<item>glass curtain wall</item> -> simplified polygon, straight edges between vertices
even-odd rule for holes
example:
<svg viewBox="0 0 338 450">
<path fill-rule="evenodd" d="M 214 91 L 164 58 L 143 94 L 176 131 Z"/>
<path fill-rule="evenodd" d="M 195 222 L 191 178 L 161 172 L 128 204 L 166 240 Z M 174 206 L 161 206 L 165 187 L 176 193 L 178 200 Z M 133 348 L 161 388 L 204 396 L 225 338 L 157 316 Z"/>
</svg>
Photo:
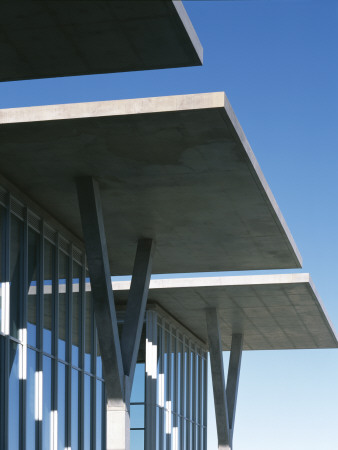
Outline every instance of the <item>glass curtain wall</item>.
<svg viewBox="0 0 338 450">
<path fill-rule="evenodd" d="M 145 425 L 145 450 L 206 450 L 207 412 L 207 354 L 203 344 L 169 318 L 155 311 L 147 311 L 146 326 L 146 402 Z"/>
<path fill-rule="evenodd" d="M 6 191 L 0 188 L 0 389 L 0 449 L 8 450 L 103 450 L 105 446 L 105 402 L 104 381 L 102 377 L 102 363 L 97 339 L 91 294 L 84 289 L 88 283 L 83 253 Z"/>
</svg>

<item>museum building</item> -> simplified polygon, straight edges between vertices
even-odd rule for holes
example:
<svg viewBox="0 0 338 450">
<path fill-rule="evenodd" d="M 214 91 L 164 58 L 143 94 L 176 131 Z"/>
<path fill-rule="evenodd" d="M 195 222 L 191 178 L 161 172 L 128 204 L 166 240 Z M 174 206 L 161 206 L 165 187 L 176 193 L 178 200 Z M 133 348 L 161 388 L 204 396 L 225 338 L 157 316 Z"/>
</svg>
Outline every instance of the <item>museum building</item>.
<svg viewBox="0 0 338 450">
<path fill-rule="evenodd" d="M 169 278 L 151 280 L 152 274 L 298 268 L 302 265 L 300 254 L 251 148 L 224 92 L 6 109 L 0 110 L 0 377 L 0 450 L 207 450 L 207 373 L 210 359 L 219 450 L 232 450 L 242 351 L 308 348 L 338 348 L 338 339 L 308 273 L 245 277 Z M 0 81 L 180 67 L 202 64 L 203 50 L 181 1 L 152 1 L 58 2 L 6 2 L 1 5 Z M 223 367 L 222 351 L 231 351 L 227 379 Z M 112 276 L 131 275 L 131 282 L 112 282 Z"/>
</svg>

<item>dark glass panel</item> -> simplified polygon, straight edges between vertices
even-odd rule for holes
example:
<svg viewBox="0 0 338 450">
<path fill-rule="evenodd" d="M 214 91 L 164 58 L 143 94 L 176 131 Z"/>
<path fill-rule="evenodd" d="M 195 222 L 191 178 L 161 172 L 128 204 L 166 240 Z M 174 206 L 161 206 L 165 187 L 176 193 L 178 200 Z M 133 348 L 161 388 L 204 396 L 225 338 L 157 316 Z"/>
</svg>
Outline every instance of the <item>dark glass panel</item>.
<svg viewBox="0 0 338 450">
<path fill-rule="evenodd" d="M 45 450 L 49 450 L 51 445 L 51 423 L 52 401 L 51 397 L 52 387 L 51 383 L 52 373 L 52 362 L 50 358 L 44 355 L 43 360 L 43 395 L 43 399 L 42 406 L 43 404 L 42 421 L 42 448 Z"/>
<path fill-rule="evenodd" d="M 9 394 L 8 415 L 8 450 L 19 450 L 20 422 L 20 416 L 21 406 L 20 395 L 19 364 L 20 359 L 19 344 L 12 341 L 10 341 L 9 364 L 9 389 L 8 396 Z"/>
<path fill-rule="evenodd" d="M 91 450 L 91 415 L 92 417 L 91 399 L 92 381 L 90 375 L 84 375 L 84 450 Z"/>
<path fill-rule="evenodd" d="M 71 450 L 79 450 L 79 373 L 76 369 L 72 369 L 71 378 Z"/>
<path fill-rule="evenodd" d="M 65 450 L 66 444 L 66 435 L 65 437 L 66 429 L 66 368 L 64 364 L 58 362 L 58 394 L 57 392 L 58 398 L 58 438 L 57 440 L 58 450 Z"/>
<path fill-rule="evenodd" d="M 10 254 L 10 335 L 16 338 L 20 338 L 18 331 L 21 327 L 21 313 L 22 309 L 21 307 L 22 291 L 23 269 L 23 222 L 12 215 L 11 220 Z"/>
<path fill-rule="evenodd" d="M 80 360 L 81 338 L 81 291 L 82 269 L 80 265 L 74 262 L 73 265 L 72 295 L 72 360 L 72 364 L 79 367 Z"/>
<path fill-rule="evenodd" d="M 27 370 L 26 405 L 26 450 L 36 450 L 36 426 L 35 407 L 36 409 L 35 400 L 36 394 L 35 390 L 36 364 L 36 352 L 28 348 L 27 351 Z"/>
<path fill-rule="evenodd" d="M 55 251 L 55 247 L 45 239 L 44 246 L 44 308 L 43 331 L 43 350 L 47 353 L 52 353 L 52 346 L 54 331 L 53 316 L 54 318 L 54 285 Z"/>
<path fill-rule="evenodd" d="M 38 234 L 31 229 L 29 229 L 28 234 L 28 294 L 27 317 L 27 344 L 36 347 L 37 345 L 37 334 L 38 312 L 38 296 L 39 282 L 38 278 L 39 272 L 39 248 L 40 238 Z"/>
<path fill-rule="evenodd" d="M 97 352 L 96 359 L 96 373 L 97 377 L 103 377 L 102 368 L 102 359 L 99 344 L 97 333 L 96 331 Z"/>
<path fill-rule="evenodd" d="M 86 292 L 85 311 L 85 359 L 84 363 L 86 372 L 92 372 L 92 364 L 93 342 L 94 319 L 93 304 L 91 292 Z"/>
<path fill-rule="evenodd" d="M 58 333 L 58 357 L 61 359 L 66 360 L 66 351 L 68 339 L 68 285 L 69 257 L 59 250 L 59 302 L 58 306 L 59 310 L 58 318 L 59 322 Z"/>
</svg>

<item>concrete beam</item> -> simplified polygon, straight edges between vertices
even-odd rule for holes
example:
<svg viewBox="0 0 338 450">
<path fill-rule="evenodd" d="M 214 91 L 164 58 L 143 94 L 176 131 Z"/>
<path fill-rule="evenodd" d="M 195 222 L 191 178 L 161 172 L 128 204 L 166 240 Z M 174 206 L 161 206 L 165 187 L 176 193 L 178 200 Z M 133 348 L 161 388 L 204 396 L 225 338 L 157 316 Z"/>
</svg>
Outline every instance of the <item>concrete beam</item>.
<svg viewBox="0 0 338 450">
<path fill-rule="evenodd" d="M 138 243 L 131 282 L 121 340 L 121 350 L 123 363 L 124 373 L 127 378 L 126 383 L 128 383 L 128 392 L 131 392 L 141 337 L 145 313 L 151 274 L 152 259 L 152 255 L 154 247 L 152 239 L 140 239 Z M 126 402 L 129 400 L 126 392 Z"/>
<path fill-rule="evenodd" d="M 91 177 L 84 177 L 76 179 L 79 205 L 86 252 L 92 292 L 94 303 L 94 309 L 105 380 L 108 407 L 124 407 L 124 380 L 123 367 L 116 315 L 111 282 L 111 277 L 103 219 L 102 208 L 98 183 Z"/>
<path fill-rule="evenodd" d="M 231 438 L 229 426 L 228 404 L 227 402 L 224 375 L 224 371 L 222 351 L 218 318 L 217 309 L 206 309 L 206 318 L 210 359 L 214 398 L 217 431 L 218 437 L 218 450 L 231 450 Z"/>
<path fill-rule="evenodd" d="M 243 342 L 243 334 L 233 334 L 232 336 L 231 349 L 227 380 L 226 393 L 228 412 L 230 435 L 231 441 L 230 439 L 231 447 L 233 437 L 235 416 L 238 390 L 240 371 L 241 361 Z"/>
</svg>

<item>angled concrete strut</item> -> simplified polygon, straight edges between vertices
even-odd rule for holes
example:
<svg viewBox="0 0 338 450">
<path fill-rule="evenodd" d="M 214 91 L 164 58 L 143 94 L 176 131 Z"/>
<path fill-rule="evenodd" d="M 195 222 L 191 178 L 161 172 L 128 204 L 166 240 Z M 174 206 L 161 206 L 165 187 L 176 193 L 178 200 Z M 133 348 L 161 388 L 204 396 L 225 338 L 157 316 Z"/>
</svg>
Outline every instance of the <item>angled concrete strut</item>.
<svg viewBox="0 0 338 450">
<path fill-rule="evenodd" d="M 218 450 L 228 450 L 232 449 L 232 442 L 239 377 L 243 337 L 240 333 L 232 335 L 232 341 L 227 384 L 225 388 L 225 381 L 220 332 L 219 327 L 217 310 L 213 308 L 206 310 L 206 318 L 211 368 L 213 386 L 217 433 L 218 435 Z"/>
<path fill-rule="evenodd" d="M 129 389 L 126 393 L 126 402 L 129 403 L 129 395 L 131 390 L 137 359 L 144 320 L 150 280 L 151 272 L 152 255 L 154 247 L 152 239 L 139 239 L 137 248 L 127 306 L 121 339 L 121 348 L 124 372 L 128 380 Z"/>
<path fill-rule="evenodd" d="M 124 394 L 124 379 L 123 366 L 115 308 L 111 283 L 111 278 L 106 239 L 103 220 L 102 208 L 98 183 L 90 177 L 84 177 L 76 179 L 81 219 L 82 225 L 92 292 L 94 303 L 94 309 L 97 325 L 98 336 L 104 373 L 108 404 L 123 404 Z"/>
<path fill-rule="evenodd" d="M 235 417 L 237 398 L 238 389 L 240 372 L 241 361 L 243 342 L 243 334 L 233 334 L 232 337 L 230 357 L 228 372 L 226 391 L 227 404 L 228 408 L 228 412 L 230 435 L 230 439 L 231 447 L 232 449 L 232 443 L 234 428 Z"/>
</svg>

